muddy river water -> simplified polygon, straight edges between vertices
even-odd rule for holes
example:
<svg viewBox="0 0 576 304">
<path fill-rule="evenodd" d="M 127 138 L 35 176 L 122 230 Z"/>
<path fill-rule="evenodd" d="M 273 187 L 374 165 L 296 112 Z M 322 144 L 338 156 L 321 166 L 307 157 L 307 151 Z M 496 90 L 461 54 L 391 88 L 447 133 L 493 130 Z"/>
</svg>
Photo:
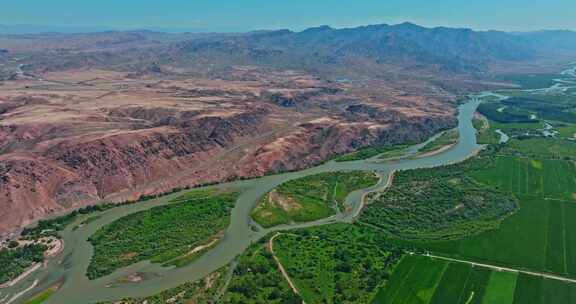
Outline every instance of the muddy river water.
<svg viewBox="0 0 576 304">
<path fill-rule="evenodd" d="M 57 257 L 49 260 L 47 267 L 34 273 L 11 288 L 0 290 L 0 304 L 3 297 L 15 295 L 26 290 L 28 295 L 45 289 L 59 282 L 63 282 L 60 290 L 45 303 L 69 304 L 79 304 L 130 297 L 151 295 L 186 282 L 197 280 L 226 265 L 243 252 L 251 244 L 273 231 L 282 230 L 340 222 L 351 222 L 361 207 L 361 197 L 366 193 L 385 185 L 391 171 L 438 166 L 461 161 L 476 153 L 482 147 L 476 143 L 475 130 L 472 124 L 473 115 L 480 102 L 478 98 L 472 97 L 467 102 L 459 106 L 458 125 L 460 140 L 454 147 L 439 154 L 419 158 L 411 156 L 422 144 L 410 148 L 407 156 L 399 160 L 383 161 L 376 158 L 351 162 L 330 162 L 306 170 L 223 184 L 214 187 L 238 189 L 242 192 L 231 214 L 231 223 L 220 243 L 189 265 L 179 268 L 164 268 L 159 265 L 146 262 L 141 262 L 119 270 L 112 274 L 96 280 L 88 280 L 85 275 L 93 250 L 87 239 L 100 227 L 129 214 L 167 203 L 175 194 L 158 199 L 115 208 L 102 212 L 99 218 L 73 231 L 75 225 L 71 225 L 63 233 L 65 248 Z M 250 219 L 251 211 L 263 195 L 278 185 L 289 180 L 323 172 L 345 170 L 371 170 L 377 172 L 382 178 L 377 186 L 351 193 L 346 200 L 349 207 L 347 212 L 338 214 L 330 218 L 310 223 L 276 227 L 271 229 L 259 229 Z M 134 273 L 140 273 L 144 279 L 139 282 L 117 283 L 122 279 Z M 19 303 L 26 297 L 22 297 L 10 303 Z"/>
</svg>

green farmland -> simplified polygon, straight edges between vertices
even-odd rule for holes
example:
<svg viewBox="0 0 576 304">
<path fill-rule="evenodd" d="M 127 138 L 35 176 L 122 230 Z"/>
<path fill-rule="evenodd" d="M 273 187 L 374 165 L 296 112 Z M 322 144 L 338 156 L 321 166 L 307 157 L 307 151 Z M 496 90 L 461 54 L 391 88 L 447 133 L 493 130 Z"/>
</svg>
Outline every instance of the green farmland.
<svg viewBox="0 0 576 304">
<path fill-rule="evenodd" d="M 567 161 L 525 158 L 511 157 L 504 156 L 496 158 L 496 165 L 486 170 L 477 171 L 472 174 L 478 181 L 488 185 L 493 186 L 502 191 L 511 192 L 520 195 L 524 195 L 539 196 L 545 199 L 572 199 L 573 192 L 576 192 L 576 170 L 573 164 Z"/>
<path fill-rule="evenodd" d="M 576 284 L 568 282 L 515 272 L 499 271 L 488 268 L 457 262 L 452 262 L 414 255 L 409 255 L 404 257 L 393 273 L 389 285 L 382 289 L 374 299 L 373 304 L 499 304 L 561 304 L 576 303 Z"/>
<path fill-rule="evenodd" d="M 562 139 L 554 140 L 542 138 L 530 138 L 532 139 L 518 140 L 511 140 L 505 147 L 504 152 L 508 154 L 521 154 L 522 156 L 543 159 L 556 159 L 571 160 L 576 159 L 576 142 Z"/>
<path fill-rule="evenodd" d="M 576 303 L 576 285 L 573 283 L 533 276 L 525 274 L 518 275 L 517 285 L 515 291 L 513 304 L 551 304 Z"/>
<path fill-rule="evenodd" d="M 373 303 L 395 303 L 418 304 L 425 304 L 430 302 L 439 283 L 447 267 L 447 262 L 431 262 L 429 258 L 418 256 L 405 256 L 397 267 L 391 277 L 389 284 L 378 293 Z"/>
<path fill-rule="evenodd" d="M 552 139 L 530 139 L 521 141 L 513 141 L 505 146 L 492 151 L 491 164 L 485 163 L 480 166 L 458 169 L 454 166 L 453 171 L 464 170 L 464 176 L 469 176 L 479 183 L 488 187 L 504 193 L 509 193 L 518 199 L 519 208 L 516 212 L 501 222 L 498 226 L 483 233 L 452 241 L 415 241 L 399 240 L 393 241 L 417 250 L 427 250 L 468 260 L 472 260 L 524 269 L 547 272 L 576 277 L 576 222 L 570 219 L 576 218 L 576 169 L 572 162 L 552 157 L 555 151 L 561 155 L 569 154 L 568 148 Z M 395 189 L 405 188 L 420 177 L 421 181 L 414 189 L 418 189 L 435 180 L 421 173 L 416 175 L 416 179 L 396 178 L 395 183 L 398 188 L 392 187 L 388 195 L 394 194 Z M 367 209 L 365 214 L 369 223 L 381 227 L 385 227 L 380 224 L 395 218 L 389 216 L 389 212 L 398 213 L 401 207 L 384 209 L 385 217 L 370 217 L 371 211 L 379 204 L 374 204 Z M 413 200 L 417 202 L 434 200 L 433 191 L 428 191 L 425 196 Z M 402 194 L 403 199 L 414 195 L 418 191 L 406 191 Z M 426 222 L 426 217 L 419 216 L 414 220 L 421 224 Z M 454 187 L 454 182 L 440 187 L 435 187 L 431 189 L 444 189 L 448 186 Z M 403 209 L 411 204 L 399 203 Z M 435 175 L 441 175 L 441 170 L 435 169 Z M 411 211 L 407 215 L 418 214 Z M 397 198 L 392 202 L 401 202 Z M 410 227 L 418 227 L 415 223 Z M 427 205 L 419 204 L 420 208 Z M 529 154 L 535 157 L 525 157 Z M 395 233 L 398 237 L 403 234 Z M 428 210 L 422 214 L 429 214 Z"/>
<path fill-rule="evenodd" d="M 397 241 L 402 245 L 421 250 L 427 250 L 468 260 L 481 261 L 492 264 L 509 266 L 524 269 L 556 273 L 576 277 L 576 223 L 565 219 L 576 218 L 576 205 L 572 202 L 553 200 L 546 201 L 540 198 L 519 196 L 520 206 L 519 211 L 502 222 L 498 229 L 460 240 L 443 242 L 415 242 Z"/>
</svg>

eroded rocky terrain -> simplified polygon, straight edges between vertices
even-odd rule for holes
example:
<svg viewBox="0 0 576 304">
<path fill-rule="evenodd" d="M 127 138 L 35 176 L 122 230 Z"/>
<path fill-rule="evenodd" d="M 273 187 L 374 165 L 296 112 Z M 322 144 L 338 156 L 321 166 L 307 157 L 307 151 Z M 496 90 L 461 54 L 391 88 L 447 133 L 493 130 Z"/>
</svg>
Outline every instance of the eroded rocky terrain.
<svg viewBox="0 0 576 304">
<path fill-rule="evenodd" d="M 453 97 L 429 97 L 410 95 L 400 90 L 386 87 L 357 88 L 350 84 L 326 82 L 304 72 L 263 70 L 252 67 L 237 67 L 232 70 L 229 79 L 177 79 L 145 77 L 134 78 L 126 73 L 91 69 L 82 69 L 46 73 L 35 79 L 22 79 L 4 82 L 0 94 L 0 166 L 1 230 L 5 232 L 50 214 L 103 200 L 116 201 L 135 199 L 141 195 L 167 191 L 173 188 L 261 175 L 271 172 L 298 169 L 317 164 L 332 156 L 372 144 L 420 140 L 440 130 L 454 126 Z"/>
</svg>

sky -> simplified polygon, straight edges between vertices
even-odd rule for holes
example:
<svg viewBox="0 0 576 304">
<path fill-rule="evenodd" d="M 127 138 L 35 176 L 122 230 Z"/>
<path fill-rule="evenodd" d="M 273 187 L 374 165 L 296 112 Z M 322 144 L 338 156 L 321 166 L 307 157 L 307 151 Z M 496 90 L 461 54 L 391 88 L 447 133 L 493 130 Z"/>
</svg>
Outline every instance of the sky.
<svg viewBox="0 0 576 304">
<path fill-rule="evenodd" d="M 576 30 L 576 0 L 388 0 L 0 0 L 0 25 L 46 25 L 82 28 L 95 27 L 103 27 L 111 29 L 138 29 L 142 28 L 176 30 L 205 31 L 245 31 L 263 29 L 284 29 L 301 30 L 311 26 L 328 25 L 335 27 L 350 27 L 362 25 L 386 23 L 393 24 L 407 21 L 427 26 L 467 27 L 482 30 L 490 29 L 516 31 L 523 31 L 545 29 L 567 29 Z"/>
</svg>

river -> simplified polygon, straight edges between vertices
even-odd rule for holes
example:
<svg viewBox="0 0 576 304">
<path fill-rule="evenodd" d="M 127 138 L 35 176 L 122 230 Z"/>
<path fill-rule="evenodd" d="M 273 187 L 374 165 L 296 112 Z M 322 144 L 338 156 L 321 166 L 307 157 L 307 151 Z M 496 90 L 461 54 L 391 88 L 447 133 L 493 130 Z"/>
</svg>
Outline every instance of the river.
<svg viewBox="0 0 576 304">
<path fill-rule="evenodd" d="M 47 267 L 34 273 L 12 288 L 0 291 L 15 294 L 30 287 L 35 281 L 39 282 L 32 292 L 39 292 L 59 282 L 63 282 L 61 288 L 45 303 L 69 304 L 77 304 L 139 296 L 151 295 L 187 282 L 199 279 L 228 264 L 245 251 L 250 244 L 262 238 L 270 232 L 340 222 L 351 222 L 361 207 L 361 197 L 366 193 L 385 185 L 392 171 L 439 166 L 461 161 L 477 153 L 482 147 L 476 143 L 475 129 L 472 124 L 472 119 L 476 109 L 480 102 L 479 98 L 473 97 L 465 103 L 459 106 L 458 119 L 459 142 L 450 149 L 438 154 L 420 158 L 411 156 L 393 161 L 383 161 L 376 158 L 351 162 L 328 162 L 322 165 L 301 171 L 281 174 L 243 181 L 221 184 L 213 187 L 241 190 L 241 194 L 231 214 L 231 222 L 221 242 L 215 247 L 189 265 L 179 268 L 164 268 L 157 264 L 141 262 L 119 270 L 112 274 L 90 282 L 85 275 L 93 250 L 87 239 L 99 228 L 128 214 L 165 204 L 178 193 L 158 199 L 115 208 L 100 213 L 100 218 L 74 231 L 71 224 L 62 234 L 66 249 L 55 258 L 49 260 Z M 252 210 L 263 195 L 283 182 L 318 173 L 345 170 L 372 170 L 382 176 L 379 184 L 371 188 L 351 193 L 345 202 L 351 206 L 349 213 L 341 213 L 329 218 L 306 224 L 289 225 L 266 229 L 259 228 L 251 221 L 250 214 Z M 132 283 L 117 283 L 121 279 L 135 273 L 143 274 L 144 280 Z M 413 154 L 421 144 L 411 148 L 409 153 Z"/>
</svg>

